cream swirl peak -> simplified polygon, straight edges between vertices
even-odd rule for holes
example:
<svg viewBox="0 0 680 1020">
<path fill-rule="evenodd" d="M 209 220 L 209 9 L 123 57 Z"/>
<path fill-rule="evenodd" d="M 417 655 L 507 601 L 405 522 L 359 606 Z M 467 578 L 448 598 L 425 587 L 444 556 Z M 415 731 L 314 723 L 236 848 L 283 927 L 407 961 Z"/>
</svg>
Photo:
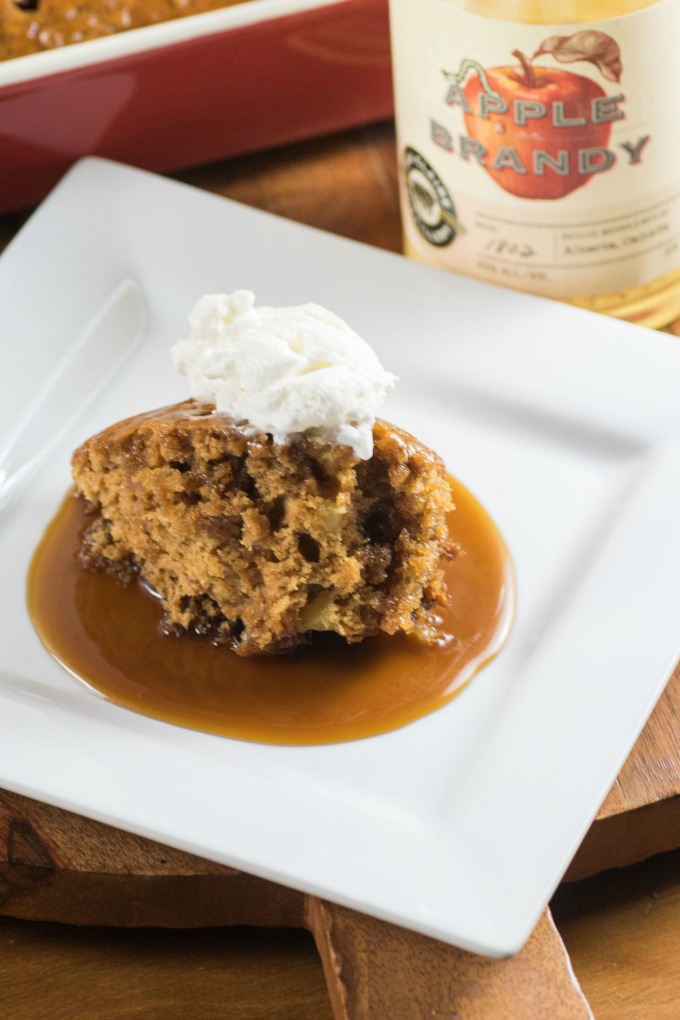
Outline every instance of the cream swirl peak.
<svg viewBox="0 0 680 1020">
<path fill-rule="evenodd" d="M 305 433 L 339 445 L 351 446 L 358 459 L 369 459 L 373 449 L 372 430 L 379 407 L 396 382 L 396 377 L 383 369 L 373 349 L 339 317 L 316 303 L 290 307 L 256 307 L 253 292 L 239 289 L 230 295 L 205 295 L 197 302 L 189 317 L 191 336 L 174 344 L 171 353 L 175 367 L 188 378 L 194 397 L 212 402 L 221 411 L 257 430 L 270 433 L 277 443 L 288 444 Z"/>
</svg>

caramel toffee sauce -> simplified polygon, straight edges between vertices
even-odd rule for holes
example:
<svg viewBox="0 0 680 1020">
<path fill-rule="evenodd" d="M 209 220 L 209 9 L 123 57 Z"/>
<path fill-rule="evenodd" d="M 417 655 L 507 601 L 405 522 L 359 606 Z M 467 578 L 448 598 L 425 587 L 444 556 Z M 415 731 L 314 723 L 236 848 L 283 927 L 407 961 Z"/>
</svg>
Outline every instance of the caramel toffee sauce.
<svg viewBox="0 0 680 1020">
<path fill-rule="evenodd" d="M 188 728 L 261 743 L 293 745 L 329 744 L 381 734 L 398 728 L 445 705 L 500 648 L 511 622 L 513 593 L 512 570 L 506 547 L 491 518 L 461 483 L 451 480 L 456 509 L 451 516 L 452 533 L 464 552 L 445 565 L 451 604 L 442 615 L 442 630 L 454 638 L 433 648 L 404 637 L 381 636 L 350 646 L 334 635 L 319 635 L 309 647 L 288 656 L 245 658 L 191 636 L 169 637 L 162 634 L 160 603 L 139 583 L 124 586 L 107 574 L 85 571 L 76 560 L 81 535 L 87 523 L 82 500 L 68 494 L 34 555 L 28 582 L 28 609 L 43 644 L 65 669 L 110 701 L 148 716 Z"/>
</svg>

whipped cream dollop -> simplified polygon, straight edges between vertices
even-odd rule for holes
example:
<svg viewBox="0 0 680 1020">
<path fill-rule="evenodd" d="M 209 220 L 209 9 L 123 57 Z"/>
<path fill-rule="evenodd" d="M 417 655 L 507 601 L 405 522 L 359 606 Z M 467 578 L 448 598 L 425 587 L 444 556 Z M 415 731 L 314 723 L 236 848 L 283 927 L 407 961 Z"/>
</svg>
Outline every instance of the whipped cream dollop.
<svg viewBox="0 0 680 1020">
<path fill-rule="evenodd" d="M 369 459 L 373 449 L 372 429 L 378 409 L 397 378 L 383 369 L 373 349 L 339 317 L 317 304 L 288 307 L 256 307 L 254 293 L 240 289 L 232 294 L 204 295 L 189 314 L 191 336 L 174 344 L 171 353 L 175 367 L 188 378 L 194 397 L 209 401 L 236 421 L 272 435 L 275 443 L 288 444 L 303 434 L 311 434 L 329 442 L 352 447 L 357 459 Z"/>
</svg>

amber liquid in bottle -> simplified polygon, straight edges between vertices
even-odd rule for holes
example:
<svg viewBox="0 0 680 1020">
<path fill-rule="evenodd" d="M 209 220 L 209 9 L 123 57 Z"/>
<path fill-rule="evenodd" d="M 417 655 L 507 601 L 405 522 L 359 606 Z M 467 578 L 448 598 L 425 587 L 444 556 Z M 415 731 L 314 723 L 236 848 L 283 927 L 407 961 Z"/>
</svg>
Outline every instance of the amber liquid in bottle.
<svg viewBox="0 0 680 1020">
<path fill-rule="evenodd" d="M 587 28 L 595 22 L 601 23 L 654 8 L 665 0 L 449 0 L 448 6 L 478 17 L 518 25 L 574 26 L 574 33 Z M 603 292 L 590 293 L 578 289 L 566 296 L 560 296 L 559 300 L 602 313 L 655 328 L 667 325 L 680 315 L 680 269 L 673 265 L 666 271 L 651 278 L 641 259 L 638 282 L 633 285 Z M 426 253 L 418 243 L 414 244 L 405 228 L 404 235 L 404 252 L 415 260 L 440 264 L 438 252 Z M 655 52 L 643 32 L 638 49 L 648 49 L 647 69 L 650 83 L 655 84 Z M 667 90 L 651 87 L 645 101 L 649 105 L 673 102 Z M 614 87 L 624 95 L 630 86 L 625 77 Z M 579 62 L 570 62 L 563 65 L 575 74 L 579 72 Z M 479 275 L 471 268 L 449 266 L 472 275 Z M 654 137 L 654 141 L 661 148 L 665 143 L 664 137 Z M 391 0 L 395 11 L 406 0 Z M 398 85 L 399 66 L 397 61 L 395 76 Z M 520 289 L 532 291 L 532 286 L 520 286 Z M 399 107 L 397 103 L 397 122 L 399 126 Z M 498 280 L 512 286 L 512 281 Z M 626 56 L 630 64 L 630 50 Z M 676 260 L 680 265 L 680 253 Z"/>
</svg>

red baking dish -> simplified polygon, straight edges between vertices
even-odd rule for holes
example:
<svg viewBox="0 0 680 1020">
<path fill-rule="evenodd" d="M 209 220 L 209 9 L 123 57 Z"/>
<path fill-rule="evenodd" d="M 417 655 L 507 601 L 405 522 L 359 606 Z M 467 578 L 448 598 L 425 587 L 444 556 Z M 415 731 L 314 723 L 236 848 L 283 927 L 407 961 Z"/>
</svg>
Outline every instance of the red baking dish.
<svg viewBox="0 0 680 1020">
<path fill-rule="evenodd" d="M 92 153 L 156 171 L 171 171 L 387 118 L 393 112 L 387 0 L 248 0 L 243 4 L 36 54 L 0 62 L 0 212 L 32 206 L 40 201 L 75 160 Z"/>
</svg>

